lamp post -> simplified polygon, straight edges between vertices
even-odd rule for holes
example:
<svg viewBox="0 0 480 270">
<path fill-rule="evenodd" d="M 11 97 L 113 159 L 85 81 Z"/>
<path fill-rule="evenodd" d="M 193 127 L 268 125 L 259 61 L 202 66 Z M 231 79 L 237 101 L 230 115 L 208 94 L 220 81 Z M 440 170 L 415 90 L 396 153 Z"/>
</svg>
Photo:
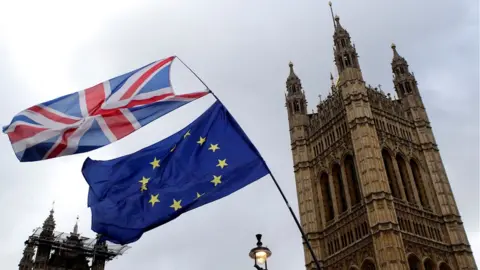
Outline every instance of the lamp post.
<svg viewBox="0 0 480 270">
<path fill-rule="evenodd" d="M 266 247 L 263 247 L 262 245 L 261 239 L 262 235 L 261 234 L 257 234 L 256 236 L 257 240 L 257 247 L 253 248 L 250 252 L 249 255 L 254 261 L 255 262 L 254 267 L 258 270 L 268 270 L 267 265 L 267 259 L 271 256 L 272 252 Z"/>
</svg>

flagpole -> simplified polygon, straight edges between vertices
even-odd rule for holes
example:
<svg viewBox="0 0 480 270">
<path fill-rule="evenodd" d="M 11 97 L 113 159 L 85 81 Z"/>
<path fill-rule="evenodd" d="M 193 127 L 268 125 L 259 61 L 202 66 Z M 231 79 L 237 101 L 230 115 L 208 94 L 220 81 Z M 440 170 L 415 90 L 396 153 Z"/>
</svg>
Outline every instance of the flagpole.
<svg viewBox="0 0 480 270">
<path fill-rule="evenodd" d="M 319 262 L 303 229 L 288 201 L 279 184 L 274 176 L 272 172 L 261 155 L 259 155 L 264 165 L 267 169 L 274 183 L 282 197 L 294 220 L 308 248 L 318 270 L 322 269 Z M 196 73 L 177 56 L 175 57 L 196 77 L 206 88 L 209 92 L 215 99 L 221 103 L 220 99 L 216 95 Z"/>
</svg>

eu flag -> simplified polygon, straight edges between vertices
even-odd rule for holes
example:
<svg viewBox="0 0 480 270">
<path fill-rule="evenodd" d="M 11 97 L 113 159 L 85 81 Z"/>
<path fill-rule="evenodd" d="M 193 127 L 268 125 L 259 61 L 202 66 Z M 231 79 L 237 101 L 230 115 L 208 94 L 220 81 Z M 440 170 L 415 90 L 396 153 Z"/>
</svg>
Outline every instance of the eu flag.
<svg viewBox="0 0 480 270">
<path fill-rule="evenodd" d="M 90 187 L 88 204 L 92 212 L 92 230 L 103 235 L 105 240 L 120 244 L 127 244 L 137 240 L 147 231 L 166 223 L 191 210 L 229 195 L 268 174 L 269 170 L 255 147 L 232 116 L 220 102 L 216 101 L 211 107 L 192 123 L 174 135 L 132 154 L 106 161 L 95 161 L 88 158 L 84 163 L 82 172 Z"/>
</svg>

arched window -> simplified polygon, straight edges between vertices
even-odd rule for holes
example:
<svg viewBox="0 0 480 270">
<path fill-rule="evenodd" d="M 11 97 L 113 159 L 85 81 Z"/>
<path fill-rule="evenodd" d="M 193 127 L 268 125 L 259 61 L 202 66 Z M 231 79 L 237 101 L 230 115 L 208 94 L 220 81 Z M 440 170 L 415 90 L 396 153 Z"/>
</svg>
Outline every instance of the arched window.
<svg viewBox="0 0 480 270">
<path fill-rule="evenodd" d="M 342 213 L 347 210 L 347 206 L 346 199 L 345 190 L 341 173 L 341 169 L 339 164 L 334 164 L 332 168 L 332 172 L 335 188 L 335 193 L 337 201 L 337 206 L 339 213 Z"/>
<path fill-rule="evenodd" d="M 433 262 L 430 258 L 426 258 L 424 261 L 424 270 L 435 270 L 436 268 L 435 269 L 435 264 Z"/>
<path fill-rule="evenodd" d="M 403 84 L 399 84 L 398 87 L 399 85 L 399 90 L 401 95 L 404 95 L 405 94 L 405 90 L 404 89 Z"/>
<path fill-rule="evenodd" d="M 389 185 L 393 196 L 400 199 L 402 198 L 401 195 L 394 169 L 394 165 L 393 164 L 392 159 L 389 153 L 386 149 L 382 149 L 382 155 L 385 169 L 387 176 Z"/>
<path fill-rule="evenodd" d="M 343 60 L 341 56 L 338 56 L 337 59 L 337 64 L 339 65 L 339 69 L 341 72 L 344 68 Z"/>
<path fill-rule="evenodd" d="M 401 156 L 402 155 L 397 154 L 396 159 L 398 166 L 401 179 L 404 189 L 408 202 L 413 203 L 415 203 L 412 186 L 411 187 L 411 182 L 408 175 L 408 172 L 405 161 Z"/>
<path fill-rule="evenodd" d="M 345 55 L 344 56 L 345 66 L 347 67 L 351 67 L 352 65 L 351 61 L 350 56 L 351 55 L 347 54 Z"/>
<path fill-rule="evenodd" d="M 443 262 L 442 262 L 439 267 L 439 270 L 450 270 L 452 269 L 447 263 Z"/>
<path fill-rule="evenodd" d="M 320 179 L 321 190 L 323 199 L 322 203 L 323 205 L 325 220 L 328 221 L 332 220 L 334 217 L 334 212 L 332 196 L 329 183 L 329 178 L 327 173 L 322 173 Z"/>
<path fill-rule="evenodd" d="M 299 112 L 300 110 L 300 106 L 299 101 L 294 101 L 294 112 Z"/>
<path fill-rule="evenodd" d="M 423 207 L 429 208 L 428 198 L 426 192 L 425 184 L 423 179 L 422 178 L 421 173 L 419 167 L 416 162 L 412 159 L 410 162 L 410 164 L 416 187 L 419 194 L 419 198 L 421 203 Z"/>
<path fill-rule="evenodd" d="M 345 170 L 347 179 L 349 193 L 352 205 L 352 206 L 360 202 L 361 201 L 361 197 L 360 188 L 357 176 L 354 160 L 352 156 L 351 155 L 347 155 L 344 161 Z"/>
<path fill-rule="evenodd" d="M 361 270 L 376 270 L 375 264 L 370 260 L 365 260 L 363 264 L 362 265 Z"/>
<path fill-rule="evenodd" d="M 417 256 L 410 254 L 408 257 L 408 261 L 409 269 L 412 270 L 422 270 L 421 265 L 421 263 Z"/>
<path fill-rule="evenodd" d="M 405 84 L 405 88 L 407 93 L 411 93 L 412 91 L 411 87 L 410 82 L 406 82 Z"/>
</svg>

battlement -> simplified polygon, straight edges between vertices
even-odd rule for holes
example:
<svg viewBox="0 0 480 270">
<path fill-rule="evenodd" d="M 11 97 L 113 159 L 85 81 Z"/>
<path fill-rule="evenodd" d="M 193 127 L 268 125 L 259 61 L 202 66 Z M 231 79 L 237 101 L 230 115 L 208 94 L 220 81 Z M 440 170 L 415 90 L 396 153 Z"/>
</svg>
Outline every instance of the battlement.
<svg viewBox="0 0 480 270">
<path fill-rule="evenodd" d="M 385 94 L 385 92 L 381 90 L 378 90 L 378 88 L 374 88 L 369 85 L 367 87 L 367 91 L 369 102 L 371 107 L 387 112 L 393 115 L 401 118 L 406 119 L 405 108 L 404 110 L 403 106 L 401 99 L 396 99 L 392 98 L 390 93 Z"/>
</svg>

